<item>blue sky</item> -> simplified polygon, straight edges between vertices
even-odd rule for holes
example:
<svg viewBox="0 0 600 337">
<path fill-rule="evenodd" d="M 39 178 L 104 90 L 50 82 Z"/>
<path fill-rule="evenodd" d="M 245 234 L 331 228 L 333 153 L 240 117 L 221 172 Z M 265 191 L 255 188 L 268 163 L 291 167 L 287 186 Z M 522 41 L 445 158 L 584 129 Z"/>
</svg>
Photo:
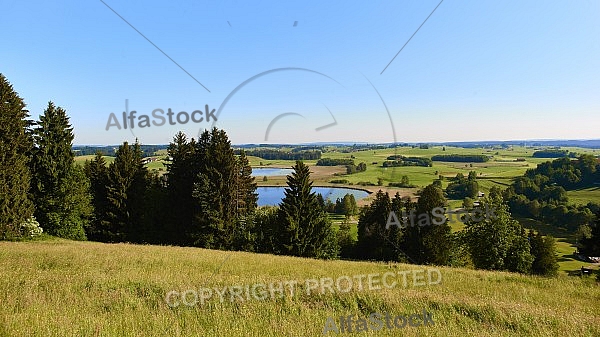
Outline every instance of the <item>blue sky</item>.
<svg viewBox="0 0 600 337">
<path fill-rule="evenodd" d="M 204 122 L 129 129 L 106 128 L 110 112 L 120 117 L 128 100 L 129 109 L 148 116 L 156 108 L 178 112 L 222 108 L 215 126 L 226 129 L 233 143 L 286 143 L 340 141 L 373 142 L 411 142 L 529 139 L 600 139 L 600 1 L 444 1 L 384 73 L 380 73 L 440 1 L 379 1 L 375 2 L 321 1 L 151 1 L 105 2 L 208 89 L 210 93 L 152 45 L 100 1 L 87 0 L 54 2 L 3 0 L 0 15 L 4 33 L 0 50 L 0 70 L 24 99 L 33 117 L 37 118 L 50 100 L 66 109 L 76 132 L 75 144 L 115 144 L 138 137 L 145 144 L 167 144 L 179 129 L 195 137 L 200 130 L 214 125 Z M 258 74 L 278 68 L 301 68 L 306 70 L 273 71 L 242 86 L 223 106 L 223 101 L 240 84 Z"/>
</svg>

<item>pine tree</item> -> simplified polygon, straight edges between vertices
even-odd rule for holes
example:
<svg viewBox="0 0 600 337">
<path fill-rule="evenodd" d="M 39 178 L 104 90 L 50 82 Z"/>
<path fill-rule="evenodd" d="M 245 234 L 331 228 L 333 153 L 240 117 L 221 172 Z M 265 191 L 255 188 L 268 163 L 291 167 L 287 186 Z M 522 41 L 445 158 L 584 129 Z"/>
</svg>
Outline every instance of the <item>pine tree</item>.
<svg viewBox="0 0 600 337">
<path fill-rule="evenodd" d="M 91 196 L 85 192 L 89 183 L 85 175 L 74 166 L 74 156 L 72 150 L 72 144 L 74 137 L 73 130 L 65 110 L 49 102 L 47 107 L 33 131 L 34 147 L 32 151 L 32 164 L 33 182 L 31 189 L 36 207 L 35 216 L 43 228 L 50 234 L 65 238 L 80 240 L 86 240 L 84 229 L 87 225 L 91 214 Z"/>
<path fill-rule="evenodd" d="M 27 156 L 31 149 L 32 144 L 26 130 L 29 123 L 26 119 L 29 115 L 25 108 L 25 104 L 4 76 L 0 73 L 0 240 L 19 235 L 19 226 L 33 216 L 34 206 L 28 195 L 31 176 L 29 166 L 29 160 Z"/>
<path fill-rule="evenodd" d="M 293 173 L 287 177 L 287 187 L 284 192 L 285 196 L 280 204 L 279 215 L 279 220 L 281 239 L 281 250 L 284 254 L 303 257 L 334 258 L 338 256 L 339 249 L 331 222 L 319 204 L 316 194 L 311 191 L 312 185 L 309 168 L 301 161 L 296 161 Z"/>
</svg>

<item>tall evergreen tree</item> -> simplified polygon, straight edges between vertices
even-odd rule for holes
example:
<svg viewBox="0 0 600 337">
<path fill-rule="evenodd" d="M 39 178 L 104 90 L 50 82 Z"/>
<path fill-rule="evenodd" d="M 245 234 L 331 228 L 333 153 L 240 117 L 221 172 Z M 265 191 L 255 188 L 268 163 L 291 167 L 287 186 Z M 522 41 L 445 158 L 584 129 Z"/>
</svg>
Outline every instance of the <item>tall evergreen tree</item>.
<svg viewBox="0 0 600 337">
<path fill-rule="evenodd" d="M 316 194 L 311 190 L 312 186 L 309 168 L 301 161 L 296 161 L 293 173 L 287 177 L 287 187 L 284 192 L 285 196 L 280 204 L 279 215 L 279 220 L 281 240 L 281 250 L 284 254 L 303 257 L 334 258 L 338 256 L 339 249 L 331 222 L 319 204 Z"/>
<path fill-rule="evenodd" d="M 86 231 L 88 239 L 96 241 L 106 242 L 110 241 L 111 237 L 109 228 L 106 228 L 107 220 L 108 203 L 107 196 L 108 174 L 108 169 L 107 164 L 101 152 L 97 152 L 93 160 L 85 162 L 84 167 L 85 172 L 90 182 L 90 189 L 92 196 L 92 202 L 94 210 L 94 214 Z"/>
<path fill-rule="evenodd" d="M 237 219 L 236 181 L 238 177 L 236 159 L 225 131 L 214 128 L 209 132 L 205 130 L 201 135 L 196 147 L 196 162 L 199 166 L 199 171 L 194 184 L 193 195 L 200 211 L 196 215 L 197 227 L 194 233 L 194 244 L 203 247 L 217 249 L 230 249 L 234 247 Z"/>
<path fill-rule="evenodd" d="M 34 145 L 32 152 L 32 162 L 33 182 L 31 189 L 36 207 L 35 215 L 40 224 L 48 233 L 61 237 L 79 240 L 86 240 L 84 229 L 91 215 L 91 196 L 85 191 L 89 183 L 85 175 L 78 169 L 74 167 L 74 156 L 72 150 L 72 144 L 74 137 L 73 130 L 65 110 L 49 102 L 47 107 L 33 131 Z"/>
<path fill-rule="evenodd" d="M 192 229 L 194 221 L 194 217 L 198 212 L 198 208 L 194 201 L 192 194 L 194 188 L 194 184 L 199 172 L 199 162 L 196 158 L 196 142 L 192 138 L 189 142 L 183 132 L 179 132 L 175 136 L 168 148 L 169 163 L 167 163 L 167 191 L 169 207 L 167 211 L 169 215 L 169 222 L 167 230 L 170 242 L 186 245 L 191 245 L 192 243 L 189 239 L 189 234 Z"/>
<path fill-rule="evenodd" d="M 240 216 L 245 216 L 253 212 L 257 208 L 258 195 L 256 192 L 257 185 L 255 179 L 252 175 L 252 169 L 246 156 L 244 151 L 242 150 L 237 160 L 236 199 L 236 213 Z"/>
<path fill-rule="evenodd" d="M 0 240 L 19 235 L 19 226 L 33 215 L 34 206 L 28 195 L 31 177 L 30 170 L 28 166 L 29 162 L 27 155 L 30 151 L 32 146 L 31 140 L 27 133 L 26 129 L 29 123 L 26 119 L 29 115 L 22 98 L 14 91 L 12 86 L 4 76 L 0 73 Z"/>
<path fill-rule="evenodd" d="M 449 265 L 453 243 L 451 229 L 446 219 L 443 224 L 437 225 L 431 223 L 422 227 L 421 225 L 407 228 L 407 236 L 408 240 L 413 240 L 417 245 L 418 249 L 422 249 L 422 255 L 415 253 L 415 257 L 419 263 L 430 263 L 438 265 Z M 427 214 L 431 217 L 433 208 L 444 207 L 447 203 L 442 190 L 433 185 L 429 185 L 424 188 L 417 203 L 416 215 Z"/>
<path fill-rule="evenodd" d="M 104 222 L 103 228 L 106 228 L 110 243 L 123 241 L 140 242 L 143 236 L 144 210 L 144 199 L 147 183 L 147 171 L 142 162 L 142 153 L 138 141 L 131 147 L 126 141 L 118 148 L 114 162 L 110 164 L 108 171 L 107 198 L 107 216 Z"/>
</svg>

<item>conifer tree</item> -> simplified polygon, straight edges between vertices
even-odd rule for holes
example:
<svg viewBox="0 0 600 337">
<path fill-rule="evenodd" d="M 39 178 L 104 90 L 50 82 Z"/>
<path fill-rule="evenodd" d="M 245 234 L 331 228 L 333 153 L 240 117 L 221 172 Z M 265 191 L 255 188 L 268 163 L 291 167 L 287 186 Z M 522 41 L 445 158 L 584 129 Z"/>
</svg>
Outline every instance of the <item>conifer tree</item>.
<svg viewBox="0 0 600 337">
<path fill-rule="evenodd" d="M 147 182 L 147 171 L 142 162 L 142 152 L 137 141 L 132 147 L 126 141 L 118 148 L 114 162 L 110 164 L 108 171 L 107 198 L 107 216 L 103 226 L 107 231 L 110 242 L 119 242 L 123 241 L 140 242 L 142 238 L 143 225 L 144 221 L 144 199 Z"/>
<path fill-rule="evenodd" d="M 167 163 L 167 185 L 169 224 L 166 230 L 171 242 L 189 246 L 193 243 L 189 239 L 189 233 L 192 229 L 195 215 L 198 211 L 198 207 L 195 205 L 192 193 L 195 181 L 199 171 L 195 156 L 196 146 L 196 142 L 192 138 L 189 142 L 183 132 L 179 132 L 175 136 L 168 149 L 169 163 Z"/>
<path fill-rule="evenodd" d="M 34 206 L 28 195 L 31 176 L 27 154 L 31 151 L 32 142 L 26 130 L 29 123 L 26 119 L 29 115 L 22 98 L 14 91 L 12 86 L 4 76 L 0 73 L 0 240 L 18 235 L 20 225 L 32 217 L 34 210 Z"/>
<path fill-rule="evenodd" d="M 108 242 L 111 238 L 108 227 L 106 229 L 107 219 L 108 204 L 107 195 L 108 173 L 107 164 L 101 152 L 97 152 L 93 160 L 85 162 L 84 167 L 85 172 L 90 182 L 90 189 L 92 196 L 92 203 L 94 210 L 94 214 L 86 231 L 88 239 L 95 241 Z"/>
<path fill-rule="evenodd" d="M 285 196 L 280 204 L 279 215 L 279 220 L 281 240 L 281 250 L 283 254 L 305 257 L 328 258 L 336 258 L 339 250 L 335 234 L 332 228 L 331 222 L 319 204 L 316 194 L 311 191 L 312 185 L 309 168 L 301 161 L 296 161 L 293 173 L 287 177 L 287 187 L 284 192 Z"/>
<path fill-rule="evenodd" d="M 394 226 L 386 229 L 389 215 L 392 210 L 392 206 L 389 194 L 379 190 L 370 205 L 362 209 L 359 219 L 357 232 L 358 234 L 357 251 L 361 258 L 365 259 L 388 260 L 396 260 L 397 256 L 397 250 L 393 245 L 395 240 L 390 233 L 399 229 Z"/>
<path fill-rule="evenodd" d="M 194 245 L 215 249 L 230 249 L 234 247 L 237 217 L 236 181 L 238 177 L 236 159 L 225 131 L 214 128 L 209 132 L 205 130 L 201 135 L 196 148 L 196 157 L 195 161 L 199 166 L 199 172 L 195 180 L 193 194 L 199 210 L 195 217 L 197 222 L 196 228 L 193 234 Z"/>
<path fill-rule="evenodd" d="M 437 225 L 430 221 L 430 222 L 421 227 L 422 222 L 417 226 L 407 227 L 406 242 L 409 246 L 413 245 L 413 249 L 409 249 L 417 263 L 430 263 L 438 265 L 447 265 L 450 261 L 453 244 L 450 225 L 449 227 L 447 219 L 444 223 Z M 428 218 L 433 219 L 432 210 L 438 207 L 444 207 L 447 202 L 441 189 L 432 185 L 428 185 L 423 190 L 417 202 L 416 215 L 428 215 L 422 219 Z"/>
<path fill-rule="evenodd" d="M 33 131 L 34 147 L 32 151 L 32 164 L 33 182 L 31 189 L 36 208 L 35 215 L 42 227 L 50 234 L 65 238 L 80 240 L 86 240 L 84 229 L 87 225 L 91 214 L 91 196 L 86 191 L 89 183 L 82 171 L 74 166 L 74 155 L 72 151 L 72 144 L 74 137 L 73 130 L 65 110 L 49 102 L 47 107 Z"/>
</svg>

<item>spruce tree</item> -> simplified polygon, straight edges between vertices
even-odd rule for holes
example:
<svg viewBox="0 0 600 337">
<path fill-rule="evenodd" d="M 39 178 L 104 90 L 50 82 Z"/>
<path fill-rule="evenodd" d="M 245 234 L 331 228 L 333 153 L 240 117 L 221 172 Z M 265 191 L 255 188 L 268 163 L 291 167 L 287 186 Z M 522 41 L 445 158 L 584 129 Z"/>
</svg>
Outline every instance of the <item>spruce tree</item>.
<svg viewBox="0 0 600 337">
<path fill-rule="evenodd" d="M 94 214 L 86 231 L 88 239 L 96 241 L 106 242 L 110 241 L 109 229 L 105 227 L 107 223 L 108 202 L 107 197 L 108 171 L 107 164 L 101 152 L 97 152 L 93 160 L 85 162 L 84 167 L 85 172 L 90 182 L 90 189 L 92 196 L 92 202 L 94 210 Z"/>
<path fill-rule="evenodd" d="M 84 229 L 87 225 L 91 214 L 91 196 L 85 192 L 89 183 L 84 174 L 74 167 L 74 155 L 72 151 L 72 144 L 74 137 L 73 130 L 65 110 L 49 102 L 47 107 L 33 131 L 34 147 L 32 151 L 32 164 L 33 182 L 31 189 L 36 208 L 35 215 L 42 227 L 50 234 L 65 238 L 80 240 L 86 240 Z"/>
<path fill-rule="evenodd" d="M 0 73 L 0 240 L 19 235 L 19 227 L 34 214 L 34 206 L 28 195 L 31 177 L 27 154 L 31 151 L 32 142 L 26 131 L 29 122 L 25 119 L 29 116 L 22 98 L 14 91 L 12 86 L 4 76 Z"/>
<path fill-rule="evenodd" d="M 392 260 L 397 260 L 397 249 L 393 246 L 396 244 L 393 232 L 400 229 L 395 226 L 390 226 L 390 228 L 386 229 L 389 215 L 392 210 L 392 206 L 389 194 L 379 190 L 370 205 L 362 209 L 359 217 L 357 233 L 358 234 L 357 251 L 361 259 Z"/>
<path fill-rule="evenodd" d="M 415 240 L 422 251 L 423 255 L 416 254 L 415 257 L 419 263 L 430 263 L 438 265 L 449 265 L 453 244 L 451 229 L 446 219 L 442 224 L 438 225 L 431 222 L 430 225 L 409 227 L 407 230 L 409 239 Z M 427 214 L 432 220 L 432 209 L 439 207 L 444 207 L 447 202 L 441 189 L 432 185 L 428 185 L 423 190 L 417 202 L 416 215 Z"/>
<path fill-rule="evenodd" d="M 287 177 L 287 187 L 284 192 L 285 196 L 280 204 L 279 215 L 279 220 L 281 240 L 281 250 L 284 254 L 303 257 L 334 258 L 338 256 L 339 249 L 331 222 L 319 204 L 316 194 L 311 191 L 312 185 L 309 168 L 301 161 L 296 161 L 293 173 Z"/>
<path fill-rule="evenodd" d="M 193 244 L 189 239 L 189 233 L 192 229 L 194 221 L 194 216 L 198 211 L 192 195 L 195 180 L 199 172 L 199 168 L 195 160 L 196 143 L 193 138 L 189 142 L 183 132 L 178 132 L 175 136 L 168 148 L 169 163 L 167 163 L 167 191 L 169 207 L 167 211 L 169 215 L 169 222 L 167 230 L 168 235 L 171 242 L 186 245 Z"/>
<path fill-rule="evenodd" d="M 103 222 L 103 226 L 107 231 L 107 235 L 110 242 L 119 242 L 123 241 L 140 242 L 142 238 L 143 225 L 144 221 L 144 199 L 147 183 L 147 171 L 142 162 L 142 153 L 138 141 L 131 147 L 126 141 L 118 148 L 114 162 L 110 164 L 108 171 L 107 198 L 107 211 L 106 218 Z"/>
<path fill-rule="evenodd" d="M 236 159 L 225 131 L 213 128 L 210 133 L 206 130 L 202 133 L 196 147 L 195 163 L 199 166 L 199 172 L 195 180 L 193 194 L 198 208 L 198 212 L 195 217 L 197 224 L 193 233 L 194 245 L 215 249 L 232 249 L 235 243 L 237 216 L 236 181 L 238 177 Z"/>
</svg>

